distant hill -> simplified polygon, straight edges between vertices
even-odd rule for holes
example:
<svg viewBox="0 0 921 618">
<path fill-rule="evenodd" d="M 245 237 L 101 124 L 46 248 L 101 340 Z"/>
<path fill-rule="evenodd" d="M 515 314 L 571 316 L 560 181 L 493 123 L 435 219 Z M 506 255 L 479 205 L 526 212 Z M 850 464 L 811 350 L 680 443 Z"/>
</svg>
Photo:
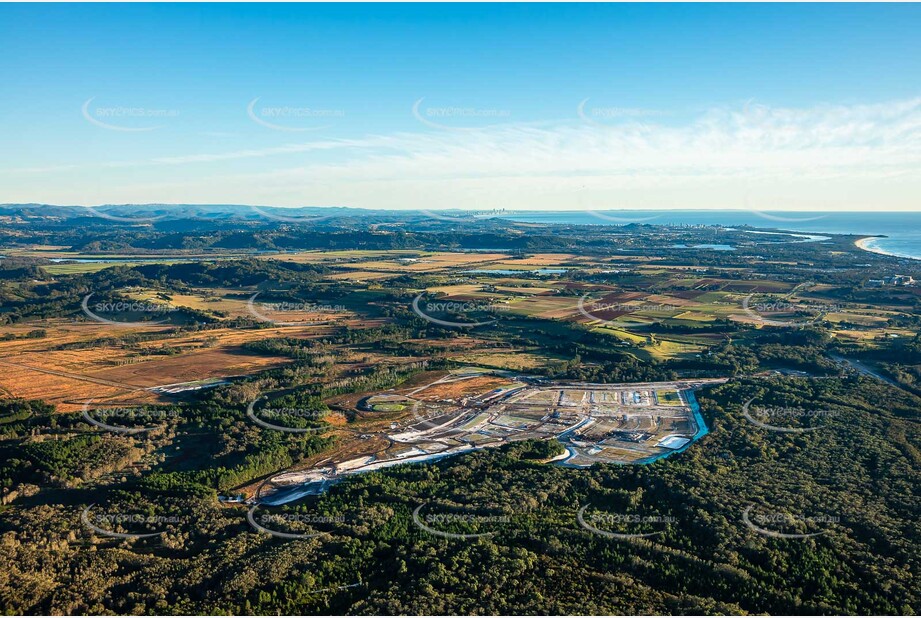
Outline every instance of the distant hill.
<svg viewBox="0 0 921 618">
<path fill-rule="evenodd" d="M 111 204 L 96 206 L 68 205 L 30 204 L 0 204 L 0 215 L 11 216 L 71 219 L 97 215 L 141 219 L 155 218 L 159 220 L 170 219 L 247 220 L 286 220 L 339 217 L 363 217 L 381 213 L 383 211 L 372 211 L 354 208 L 336 207 L 313 207 L 285 208 L 228 204 Z"/>
</svg>

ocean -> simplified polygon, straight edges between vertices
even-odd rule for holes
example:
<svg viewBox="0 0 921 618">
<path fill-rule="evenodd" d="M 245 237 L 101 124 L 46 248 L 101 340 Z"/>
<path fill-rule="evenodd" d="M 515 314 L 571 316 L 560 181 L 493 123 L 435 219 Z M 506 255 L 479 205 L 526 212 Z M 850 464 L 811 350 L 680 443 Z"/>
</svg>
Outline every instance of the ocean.
<svg viewBox="0 0 921 618">
<path fill-rule="evenodd" d="M 842 212 L 838 213 L 818 212 L 761 212 L 729 210 L 623 210 L 619 211 L 519 211 L 501 213 L 500 218 L 524 222 L 541 223 L 623 225 L 633 222 L 655 224 L 693 225 L 697 224 L 735 226 L 741 225 L 813 234 L 830 233 L 837 234 L 882 235 L 887 237 L 870 240 L 866 247 L 875 251 L 901 257 L 921 260 L 921 212 Z"/>
</svg>

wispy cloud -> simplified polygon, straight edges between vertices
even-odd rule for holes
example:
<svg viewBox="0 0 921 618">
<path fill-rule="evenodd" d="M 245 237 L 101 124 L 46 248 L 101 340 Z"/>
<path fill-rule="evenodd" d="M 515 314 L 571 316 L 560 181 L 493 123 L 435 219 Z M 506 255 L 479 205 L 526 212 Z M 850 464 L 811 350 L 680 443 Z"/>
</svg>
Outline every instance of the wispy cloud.
<svg viewBox="0 0 921 618">
<path fill-rule="evenodd" d="M 545 207 L 568 195 L 569 202 L 558 207 L 573 207 L 572 200 L 601 201 L 605 207 L 654 205 L 637 203 L 638 196 L 667 196 L 680 201 L 683 192 L 697 192 L 693 206 L 731 190 L 737 195 L 752 185 L 783 183 L 806 198 L 851 185 L 859 196 L 875 183 L 897 182 L 916 187 L 921 179 L 921 98 L 868 105 L 825 105 L 799 109 L 775 107 L 752 101 L 742 106 L 715 108 L 680 124 L 672 116 L 638 115 L 616 123 L 573 121 L 524 124 L 497 124 L 479 129 L 460 131 L 429 129 L 352 139 L 322 139 L 262 148 L 159 157 L 150 160 L 116 164 L 131 166 L 182 166 L 192 174 L 198 165 L 208 169 L 198 196 L 209 190 L 215 193 L 211 201 L 299 204 L 314 201 L 369 207 L 432 207 L 435 198 L 455 207 Z M 253 161 L 252 171 L 228 175 L 218 188 L 212 178 L 223 176 L 221 165 L 233 161 Z M 191 202 L 189 197 L 170 195 L 139 198 Z M 611 196 L 630 197 L 629 204 L 610 204 Z M 804 205 L 825 206 L 814 200 Z M 188 190 L 187 179 L 177 179 Z"/>
<path fill-rule="evenodd" d="M 836 188 L 902 179 L 914 182 L 921 180 L 921 98 L 875 105 L 823 106 L 807 109 L 774 108 L 752 102 L 740 109 L 717 108 L 683 125 L 635 121 L 613 126 L 567 123 L 495 126 L 477 131 L 400 134 L 349 145 L 352 154 L 343 162 L 290 167 L 256 175 L 281 187 L 331 187 L 322 193 L 324 200 L 338 195 L 357 200 L 385 200 L 388 194 L 399 196 L 388 204 L 416 201 L 411 194 L 415 187 L 430 206 L 434 198 L 458 207 L 489 207 L 491 196 L 498 198 L 492 205 L 515 207 L 561 207 L 698 206 L 727 205 L 725 200 L 713 203 L 720 191 L 731 187 L 737 207 L 742 207 L 737 198 L 748 192 L 764 193 L 761 184 L 782 185 L 801 196 L 784 204 L 773 198 L 761 207 L 834 207 L 833 201 L 816 199 L 817 195 L 833 196 Z M 694 191 L 697 196 L 681 196 L 681 191 Z M 611 202 L 617 196 L 628 198 L 621 203 Z M 885 191 L 879 191 L 879 199 L 886 201 Z M 638 199 L 644 191 L 649 200 Z"/>
</svg>

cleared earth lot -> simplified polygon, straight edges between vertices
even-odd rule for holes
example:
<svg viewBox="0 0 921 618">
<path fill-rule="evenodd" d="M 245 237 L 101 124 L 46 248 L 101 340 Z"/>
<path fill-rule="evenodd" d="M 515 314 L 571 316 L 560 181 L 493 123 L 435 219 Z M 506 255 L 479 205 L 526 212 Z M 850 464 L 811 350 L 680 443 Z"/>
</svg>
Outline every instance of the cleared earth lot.
<svg viewBox="0 0 921 618">
<path fill-rule="evenodd" d="M 687 393 L 696 388 L 725 381 L 721 379 L 675 382 L 609 385 L 587 384 L 543 384 L 529 377 L 503 372 L 496 374 L 473 368 L 448 373 L 410 389 L 382 393 L 364 399 L 366 409 L 386 403 L 399 403 L 402 420 L 377 434 L 363 434 L 360 440 L 352 440 L 344 450 L 330 452 L 321 466 L 310 467 L 272 479 L 271 484 L 287 492 L 297 484 L 329 483 L 345 476 L 405 463 L 424 461 L 528 439 L 560 440 L 568 452 L 558 460 L 564 465 L 584 467 L 599 463 L 644 463 L 684 448 L 706 431 Z M 390 446 L 381 451 L 379 438 L 385 438 Z"/>
</svg>

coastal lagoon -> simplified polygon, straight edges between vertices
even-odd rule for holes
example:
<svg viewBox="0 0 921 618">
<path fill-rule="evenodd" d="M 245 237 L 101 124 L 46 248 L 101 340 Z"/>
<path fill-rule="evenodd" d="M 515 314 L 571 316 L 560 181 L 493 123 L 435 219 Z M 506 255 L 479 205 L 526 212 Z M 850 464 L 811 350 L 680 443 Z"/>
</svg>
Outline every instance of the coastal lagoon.
<svg viewBox="0 0 921 618">
<path fill-rule="evenodd" d="M 863 245 L 865 249 L 896 256 L 921 260 L 921 212 L 799 212 L 785 211 L 759 212 L 744 210 L 622 210 L 618 211 L 524 211 L 503 213 L 502 218 L 521 222 L 584 225 L 628 225 L 632 221 L 639 224 L 662 225 L 703 225 L 748 226 L 814 234 L 849 234 L 865 236 L 886 236 L 869 240 Z"/>
</svg>

